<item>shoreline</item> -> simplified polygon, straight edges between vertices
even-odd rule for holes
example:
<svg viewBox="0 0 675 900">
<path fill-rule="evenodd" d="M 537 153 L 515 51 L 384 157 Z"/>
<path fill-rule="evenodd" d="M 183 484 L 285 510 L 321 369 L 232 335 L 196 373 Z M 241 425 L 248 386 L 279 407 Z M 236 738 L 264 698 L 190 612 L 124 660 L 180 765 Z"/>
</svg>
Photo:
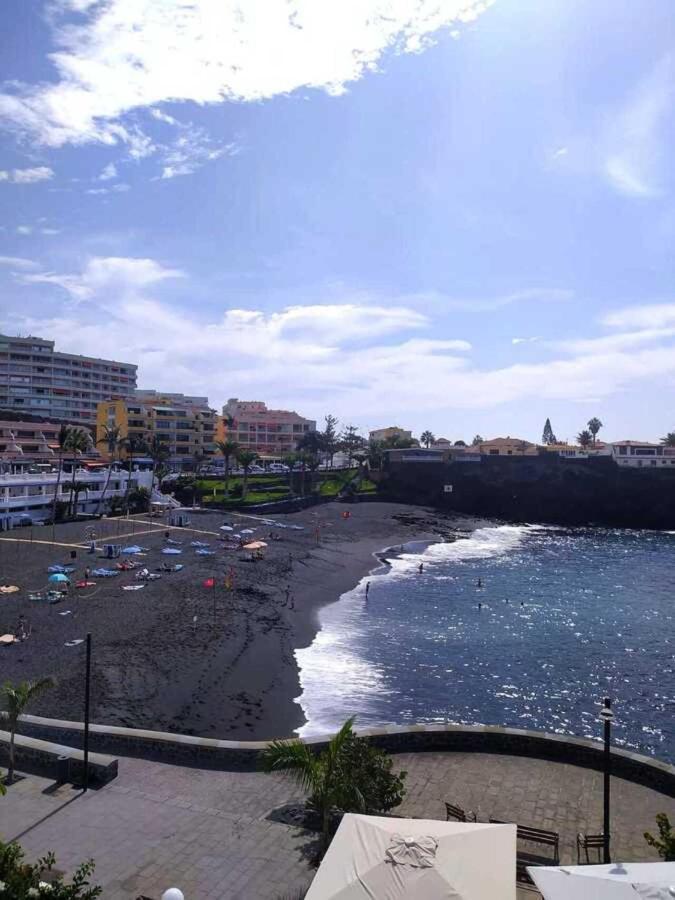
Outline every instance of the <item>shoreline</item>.
<svg viewBox="0 0 675 900">
<path fill-rule="evenodd" d="M 20 528 L 0 538 L 0 581 L 21 587 L 19 592 L 1 596 L 0 633 L 16 633 L 20 615 L 30 624 L 30 638 L 0 649 L 3 678 L 15 681 L 53 676 L 58 684 L 36 700 L 28 712 L 53 718 L 81 720 L 83 707 L 84 636 L 92 632 L 92 722 L 232 740 L 259 740 L 286 737 L 305 722 L 298 699 L 302 692 L 295 650 L 309 646 L 320 630 L 320 610 L 334 603 L 395 554 L 391 550 L 413 541 L 434 542 L 479 528 L 478 520 L 398 503 L 374 502 L 365 504 L 330 503 L 294 513 L 269 517 L 278 524 L 276 539 L 270 540 L 270 520 L 243 514 L 214 511 L 194 513 L 189 529 L 170 528 L 161 519 L 102 519 L 95 523 L 99 549 L 107 542 L 146 547 L 138 562 L 153 572 L 165 561 L 166 531 L 179 543 L 183 570 L 147 584 L 144 589 L 127 593 L 122 588 L 136 583 L 134 570 L 113 578 L 91 578 L 96 584 L 82 591 L 74 589 L 58 606 L 29 600 L 28 593 L 46 587 L 48 565 L 68 563 L 76 552 L 74 580 L 82 578 L 85 567 L 114 566 L 116 562 L 89 555 L 83 547 L 91 523 L 58 524 L 55 544 L 51 543 L 51 528 L 37 530 L 32 543 L 28 533 Z M 254 529 L 255 536 L 267 542 L 264 559 L 252 563 L 248 554 L 224 543 L 220 526 L 228 520 L 237 529 Z M 210 556 L 199 556 L 194 539 L 210 544 Z M 227 572 L 233 573 L 234 588 L 225 586 Z M 216 589 L 205 586 L 215 576 Z"/>
</svg>

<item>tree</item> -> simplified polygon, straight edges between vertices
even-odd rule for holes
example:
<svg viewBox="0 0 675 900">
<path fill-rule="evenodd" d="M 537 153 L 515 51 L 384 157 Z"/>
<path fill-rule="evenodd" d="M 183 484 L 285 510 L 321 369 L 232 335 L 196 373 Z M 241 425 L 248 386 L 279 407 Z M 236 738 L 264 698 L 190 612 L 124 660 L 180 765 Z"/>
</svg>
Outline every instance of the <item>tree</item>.
<svg viewBox="0 0 675 900">
<path fill-rule="evenodd" d="M 107 475 L 103 490 L 99 498 L 95 512 L 97 516 L 100 511 L 109 486 L 112 470 L 112 464 L 116 455 L 118 455 L 123 446 L 123 440 L 121 436 L 121 427 L 118 425 L 103 425 L 103 436 L 96 443 L 106 445 L 109 458 L 108 463 Z"/>
<path fill-rule="evenodd" d="M 359 450 L 363 449 L 366 444 L 365 438 L 358 434 L 358 429 L 354 426 L 350 425 L 345 428 L 340 436 L 339 445 L 339 449 L 347 454 L 349 467 L 351 467 L 352 462 L 356 454 Z"/>
<path fill-rule="evenodd" d="M 420 436 L 420 441 L 428 450 L 431 445 L 436 439 L 433 433 L 429 430 L 425 430 Z"/>
<path fill-rule="evenodd" d="M 67 425 L 62 425 L 59 430 L 57 437 L 58 448 L 57 452 L 58 458 L 57 478 L 55 488 L 52 510 L 52 543 L 55 539 L 56 510 L 62 473 L 63 461 L 63 454 L 67 451 L 70 438 L 71 427 Z"/>
<path fill-rule="evenodd" d="M 129 495 L 129 504 L 132 510 L 136 513 L 148 512 L 150 507 L 151 495 L 147 488 L 140 486 L 133 489 Z"/>
<path fill-rule="evenodd" d="M 51 676 L 35 681 L 25 681 L 14 684 L 8 680 L 2 687 L 1 694 L 5 710 L 7 714 L 7 721 L 10 734 L 8 774 L 5 782 L 10 785 L 13 781 L 15 768 L 15 737 L 19 719 L 30 702 L 47 689 L 53 687 L 55 683 Z"/>
<path fill-rule="evenodd" d="M 224 441 L 218 441 L 216 444 L 218 451 L 223 455 L 224 459 L 225 492 L 224 494 L 226 500 L 229 496 L 230 465 L 232 457 L 236 457 L 239 450 L 239 445 L 235 440 L 227 439 Z"/>
<path fill-rule="evenodd" d="M 461 439 L 454 442 L 454 446 L 459 447 L 467 447 L 466 442 L 465 442 Z"/>
<path fill-rule="evenodd" d="M 661 440 L 662 444 L 668 447 L 675 447 L 675 432 L 668 432 Z"/>
<path fill-rule="evenodd" d="M 196 503 L 196 495 L 200 473 L 207 461 L 207 457 L 201 452 L 198 451 L 193 454 L 193 461 L 192 461 L 194 476 L 192 483 L 192 507 L 195 507 Z"/>
<path fill-rule="evenodd" d="M 484 439 L 480 434 L 476 434 L 472 441 L 472 446 L 477 446 L 483 443 L 484 443 Z"/>
<path fill-rule="evenodd" d="M 675 834 L 668 817 L 665 813 L 660 813 L 656 815 L 656 820 L 659 833 L 658 839 L 648 832 L 644 832 L 644 837 L 648 845 L 655 848 L 663 860 L 672 862 L 675 861 Z"/>
<path fill-rule="evenodd" d="M 72 452 L 73 456 L 72 467 L 72 477 L 69 496 L 68 507 L 70 516 L 74 516 L 73 501 L 73 497 L 76 483 L 77 463 L 77 456 L 87 452 L 92 448 L 92 439 L 90 434 L 86 429 L 78 427 L 71 427 L 68 439 L 68 450 Z"/>
<path fill-rule="evenodd" d="M 598 432 L 603 427 L 603 423 L 595 416 L 588 421 L 587 426 L 588 430 L 592 436 L 592 441 L 593 445 L 595 445 Z"/>
<path fill-rule="evenodd" d="M 368 746 L 365 741 L 353 735 L 353 717 L 348 719 L 322 752 L 317 754 L 299 740 L 271 742 L 262 755 L 262 765 L 266 772 L 283 771 L 294 777 L 299 786 L 310 794 L 308 805 L 320 815 L 324 850 L 328 845 L 331 827 L 331 816 L 334 810 L 348 812 L 383 812 L 399 804 L 403 798 L 405 773 L 399 776 L 391 774 L 391 762 L 384 753 Z"/>
<path fill-rule="evenodd" d="M 147 442 L 147 454 L 152 460 L 152 469 L 151 492 L 154 488 L 156 474 L 158 465 L 164 463 L 170 456 L 170 448 L 168 443 L 158 434 L 153 434 L 149 442 Z"/>
<path fill-rule="evenodd" d="M 129 498 L 131 487 L 131 478 L 133 470 L 133 462 L 134 456 L 147 453 L 147 443 L 145 437 L 137 434 L 131 434 L 124 438 L 122 446 L 125 451 L 128 464 L 129 473 L 126 485 L 124 500 L 125 515 L 128 516 L 129 512 Z"/>
<path fill-rule="evenodd" d="M 242 488 L 242 499 L 245 500 L 247 492 L 249 471 L 254 462 L 259 458 L 258 454 L 253 451 L 245 449 L 241 449 L 237 451 L 236 457 L 240 466 L 242 467 L 244 474 Z"/>
<path fill-rule="evenodd" d="M 298 451 L 316 454 L 320 453 L 324 446 L 321 434 L 316 431 L 309 431 L 304 433 L 298 441 L 296 447 Z"/>
<path fill-rule="evenodd" d="M 305 454 L 306 459 L 305 460 L 306 466 L 310 472 L 310 490 L 315 491 L 315 474 L 321 464 L 321 457 L 317 454 Z"/>
<path fill-rule="evenodd" d="M 338 424 L 338 419 L 329 413 L 325 418 L 325 426 L 323 431 L 320 436 L 322 445 L 321 448 L 326 454 L 331 468 L 333 465 L 333 458 L 338 448 L 339 442 L 336 427 Z"/>
<path fill-rule="evenodd" d="M 591 434 L 589 430 L 582 430 L 577 436 L 577 441 L 580 446 L 585 449 L 592 443 L 593 439 Z"/>
<path fill-rule="evenodd" d="M 542 438 L 542 443 L 545 445 L 551 445 L 557 443 L 557 439 L 553 431 L 550 420 L 551 419 L 547 418 L 544 426 Z"/>
<path fill-rule="evenodd" d="M 385 446 L 383 441 L 370 440 L 366 448 L 366 457 L 369 467 L 375 469 L 381 467 L 384 457 Z"/>
</svg>

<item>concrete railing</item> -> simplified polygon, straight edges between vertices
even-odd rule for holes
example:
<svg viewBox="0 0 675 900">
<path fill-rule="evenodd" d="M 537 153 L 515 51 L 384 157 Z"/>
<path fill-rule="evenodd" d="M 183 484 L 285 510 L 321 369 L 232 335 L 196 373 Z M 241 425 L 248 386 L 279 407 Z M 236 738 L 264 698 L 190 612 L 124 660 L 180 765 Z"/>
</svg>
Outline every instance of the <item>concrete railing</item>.
<svg viewBox="0 0 675 900">
<path fill-rule="evenodd" d="M 17 769 L 36 773 L 43 776 L 52 777 L 56 780 L 59 776 L 59 758 L 66 757 L 69 761 L 67 765 L 69 781 L 82 781 L 84 770 L 84 752 L 69 745 L 55 743 L 51 740 L 43 740 L 18 733 L 15 737 L 15 762 Z M 118 762 L 115 758 L 97 753 L 90 753 L 88 761 L 89 778 L 92 785 L 102 785 L 115 778 L 118 771 Z M 0 731 L 0 748 L 8 750 L 10 739 L 10 732 Z M 1 760 L 6 766 L 6 759 Z"/>
<path fill-rule="evenodd" d="M 439 725 L 391 726 L 374 729 L 357 729 L 357 733 L 375 745 L 392 753 L 425 752 L 476 752 L 523 756 L 554 761 L 600 770 L 603 766 L 603 752 L 601 744 L 582 738 L 541 732 L 492 726 Z M 268 742 L 241 742 L 103 725 L 91 725 L 90 747 L 98 751 L 154 759 L 197 767 L 227 769 L 255 769 Z M 614 748 L 611 754 L 613 775 L 644 785 L 675 798 L 675 766 L 632 752 Z M 23 715 L 20 726 L 22 733 L 48 740 L 81 746 L 83 723 Z M 321 736 L 303 741 L 318 750 L 325 746 L 329 737 Z"/>
</svg>

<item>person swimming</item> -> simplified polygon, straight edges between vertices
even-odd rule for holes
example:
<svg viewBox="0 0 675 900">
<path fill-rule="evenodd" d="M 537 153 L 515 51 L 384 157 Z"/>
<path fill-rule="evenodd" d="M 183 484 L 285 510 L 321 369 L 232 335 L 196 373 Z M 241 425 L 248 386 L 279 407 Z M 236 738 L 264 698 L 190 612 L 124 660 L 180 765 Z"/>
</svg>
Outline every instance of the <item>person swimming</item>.
<svg viewBox="0 0 675 900">
<path fill-rule="evenodd" d="M 423 573 L 424 565 L 422 562 L 419 565 L 418 570 L 421 575 Z"/>
<path fill-rule="evenodd" d="M 479 588 L 479 589 L 483 587 L 482 579 L 479 576 L 477 583 L 477 588 Z"/>
</svg>

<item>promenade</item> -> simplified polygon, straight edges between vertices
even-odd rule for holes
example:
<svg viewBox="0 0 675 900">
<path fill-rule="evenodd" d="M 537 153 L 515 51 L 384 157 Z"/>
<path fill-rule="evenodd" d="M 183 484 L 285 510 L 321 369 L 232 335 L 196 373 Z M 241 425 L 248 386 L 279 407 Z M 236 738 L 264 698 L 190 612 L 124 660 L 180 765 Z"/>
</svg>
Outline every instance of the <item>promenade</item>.
<svg viewBox="0 0 675 900">
<path fill-rule="evenodd" d="M 299 897 L 314 874 L 309 859 L 315 848 L 316 834 L 279 821 L 273 811 L 303 796 L 291 781 L 282 776 L 251 772 L 226 772 L 183 767 L 129 758 L 119 759 L 119 777 L 104 788 L 84 795 L 67 785 L 51 791 L 51 781 L 31 775 L 10 789 L 0 801 L 0 835 L 3 839 L 18 838 L 31 858 L 54 849 L 59 866 L 69 871 L 90 855 L 96 862 L 95 881 L 103 886 L 105 900 L 133 900 L 141 896 L 158 900 L 168 886 L 180 886 L 187 900 L 259 900 Z M 396 767 L 408 771 L 408 793 L 399 814 L 444 819 L 444 800 L 478 811 L 479 820 L 491 816 L 560 831 L 562 863 L 576 863 L 575 837 L 578 830 L 600 831 L 602 808 L 602 774 L 566 764 L 516 757 L 476 753 L 414 753 L 394 755 Z M 673 812 L 675 801 L 646 788 L 617 778 L 613 779 L 613 859 L 628 861 L 655 859 L 641 832 L 654 829 L 654 817 L 659 811 Z M 537 898 L 535 891 L 520 889 L 519 900 Z"/>
</svg>

